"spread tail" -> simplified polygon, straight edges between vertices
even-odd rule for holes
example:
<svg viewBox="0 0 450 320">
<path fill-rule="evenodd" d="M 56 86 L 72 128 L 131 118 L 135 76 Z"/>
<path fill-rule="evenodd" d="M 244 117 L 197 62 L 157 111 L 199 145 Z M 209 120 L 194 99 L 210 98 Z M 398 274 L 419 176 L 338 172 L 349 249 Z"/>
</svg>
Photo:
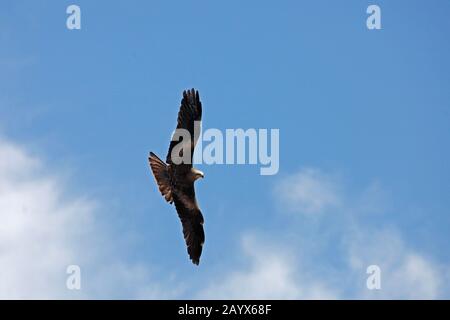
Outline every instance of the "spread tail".
<svg viewBox="0 0 450 320">
<path fill-rule="evenodd" d="M 172 191 L 168 171 L 168 165 L 164 162 L 152 152 L 150 152 L 149 159 L 148 157 L 151 170 L 154 176 L 160 192 L 164 197 L 167 202 L 171 203 L 173 202 Z"/>
</svg>

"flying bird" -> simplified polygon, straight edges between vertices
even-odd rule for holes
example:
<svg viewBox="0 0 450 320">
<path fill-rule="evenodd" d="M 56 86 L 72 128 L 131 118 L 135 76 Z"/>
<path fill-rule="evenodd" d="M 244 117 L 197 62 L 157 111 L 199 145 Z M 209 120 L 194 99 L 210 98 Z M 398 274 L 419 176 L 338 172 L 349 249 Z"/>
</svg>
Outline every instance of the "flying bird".
<svg viewBox="0 0 450 320">
<path fill-rule="evenodd" d="M 160 192 L 167 202 L 174 204 L 182 225 L 183 233 L 189 256 L 193 263 L 198 265 L 202 251 L 202 248 L 205 240 L 205 236 L 203 227 L 204 219 L 196 199 L 195 193 L 194 182 L 200 178 L 204 178 L 203 172 L 194 168 L 192 163 L 195 146 L 199 137 L 201 119 L 202 117 L 202 106 L 198 91 L 192 89 L 183 92 L 183 96 L 178 114 L 177 125 L 174 135 L 170 143 L 165 163 L 152 152 L 150 152 L 149 159 L 150 167 Z M 183 144 L 183 138 L 178 141 L 174 141 L 174 136 L 177 131 L 181 131 L 188 132 L 190 144 L 186 145 L 189 141 L 184 141 L 185 144 L 182 150 L 175 149 L 179 143 Z M 190 161 L 180 161 L 179 157 L 183 157 L 183 150 L 190 150 Z"/>
</svg>

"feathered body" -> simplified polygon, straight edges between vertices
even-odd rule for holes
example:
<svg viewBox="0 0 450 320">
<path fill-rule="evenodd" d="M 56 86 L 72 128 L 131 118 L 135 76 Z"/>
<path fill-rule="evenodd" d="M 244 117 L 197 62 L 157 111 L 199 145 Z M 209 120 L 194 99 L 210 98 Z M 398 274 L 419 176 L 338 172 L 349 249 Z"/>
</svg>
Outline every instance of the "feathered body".
<svg viewBox="0 0 450 320">
<path fill-rule="evenodd" d="M 150 152 L 149 161 L 152 172 L 154 176 L 160 192 L 167 202 L 174 203 L 177 212 L 182 224 L 183 233 L 189 256 L 193 263 L 198 265 L 202 251 L 205 237 L 203 226 L 204 220 L 195 196 L 194 182 L 198 179 L 204 177 L 203 173 L 197 169 L 193 168 L 192 163 L 195 145 L 200 131 L 199 127 L 202 115 L 202 106 L 198 92 L 193 89 L 192 90 L 184 91 L 178 116 L 176 131 L 181 129 L 189 131 L 190 137 L 190 161 L 185 162 L 174 161 L 172 153 L 175 146 L 179 143 L 183 143 L 182 139 L 179 141 L 170 141 L 169 149 L 165 163 L 152 152 Z M 175 156 L 182 156 L 182 151 L 180 154 Z"/>
</svg>

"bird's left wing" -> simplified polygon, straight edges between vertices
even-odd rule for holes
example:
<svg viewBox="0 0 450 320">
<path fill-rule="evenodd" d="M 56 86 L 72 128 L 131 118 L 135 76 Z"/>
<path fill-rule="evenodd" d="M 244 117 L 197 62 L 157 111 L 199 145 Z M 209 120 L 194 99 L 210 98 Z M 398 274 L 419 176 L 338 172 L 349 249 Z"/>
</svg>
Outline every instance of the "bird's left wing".
<svg viewBox="0 0 450 320">
<path fill-rule="evenodd" d="M 190 163 L 184 163 L 181 165 L 186 166 L 190 169 L 192 166 L 192 162 L 194 151 L 195 146 L 199 137 L 201 128 L 202 109 L 202 105 L 200 99 L 198 91 L 192 89 L 183 92 L 183 97 L 181 103 L 180 109 L 178 114 L 176 130 L 183 129 L 188 131 L 190 135 Z M 166 163 L 171 164 L 173 163 L 172 154 L 173 149 L 178 143 L 182 142 L 182 138 L 181 141 L 171 141 L 170 144 L 166 160 Z"/>
</svg>

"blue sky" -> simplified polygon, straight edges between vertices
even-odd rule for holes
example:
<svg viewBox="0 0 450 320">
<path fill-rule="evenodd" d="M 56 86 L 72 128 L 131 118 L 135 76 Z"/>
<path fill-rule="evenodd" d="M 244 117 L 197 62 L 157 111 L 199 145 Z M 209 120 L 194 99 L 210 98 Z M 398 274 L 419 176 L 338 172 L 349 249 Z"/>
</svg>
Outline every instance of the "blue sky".
<svg viewBox="0 0 450 320">
<path fill-rule="evenodd" d="M 47 291 L 44 284 L 35 284 L 32 291 L 24 282 L 10 280 L 0 291 L 1 297 L 148 297 L 195 298 L 199 297 L 336 298 L 450 298 L 449 277 L 450 180 L 448 143 L 450 136 L 450 80 L 449 5 L 448 1 L 245 1 L 113 1 L 3 1 L 0 12 L 0 136 L 3 143 L 0 154 L 18 158 L 2 164 L 10 172 L 31 171 L 27 177 L 4 178 L 3 203 L 16 205 L 42 197 L 22 195 L 24 178 L 39 184 L 55 179 L 56 187 L 44 195 L 52 199 L 41 220 L 33 220 L 33 209 L 28 212 L 26 227 L 9 238 L 19 256 L 0 255 L 1 267 L 13 269 L 15 261 L 45 259 L 50 249 L 25 231 L 40 226 L 49 239 L 59 241 L 51 226 L 71 229 L 58 250 L 71 253 L 70 258 L 55 259 L 55 265 L 37 267 L 31 283 L 42 274 L 43 283 L 54 281 L 56 289 Z M 197 196 L 205 217 L 206 243 L 199 268 L 192 266 L 188 259 L 175 210 L 163 201 L 156 189 L 147 164 L 147 155 L 150 149 L 164 158 L 175 122 L 182 90 L 193 87 L 200 90 L 204 108 L 203 128 L 280 128 L 280 172 L 273 176 L 259 176 L 259 167 L 228 165 L 200 166 L 207 178 L 197 183 Z M 83 274 L 82 292 L 68 292 L 58 284 L 65 276 L 65 263 L 80 264 Z M 366 265 L 381 264 L 383 289 L 377 292 L 365 289 Z M 73 3 L 81 6 L 82 30 L 66 29 L 66 7 Z M 366 29 L 366 7 L 373 3 L 381 7 L 382 30 Z M 17 244 L 25 237 L 28 244 L 39 242 L 40 250 L 31 254 Z M 73 203 L 81 204 L 82 218 L 70 210 Z M 12 217 L 14 210 L 9 207 L 2 208 L 4 219 Z M 60 211 L 71 221 L 54 224 Z M 27 158 L 38 159 L 38 172 Z M 29 206 L 39 208 L 39 203 L 31 202 Z"/>
</svg>

